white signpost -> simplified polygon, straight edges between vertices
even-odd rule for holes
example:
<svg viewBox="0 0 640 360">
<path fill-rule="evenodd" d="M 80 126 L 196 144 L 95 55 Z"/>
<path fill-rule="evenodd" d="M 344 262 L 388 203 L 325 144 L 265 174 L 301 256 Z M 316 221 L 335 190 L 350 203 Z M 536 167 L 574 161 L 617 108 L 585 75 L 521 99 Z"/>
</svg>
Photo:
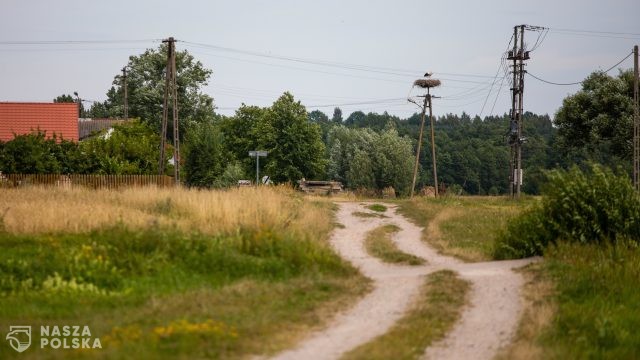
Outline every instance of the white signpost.
<svg viewBox="0 0 640 360">
<path fill-rule="evenodd" d="M 259 173 L 259 158 L 261 157 L 265 157 L 269 154 L 268 153 L 267 151 L 249 151 L 249 156 L 251 157 L 255 157 L 256 159 L 256 186 L 258 186 L 260 182 Z"/>
</svg>

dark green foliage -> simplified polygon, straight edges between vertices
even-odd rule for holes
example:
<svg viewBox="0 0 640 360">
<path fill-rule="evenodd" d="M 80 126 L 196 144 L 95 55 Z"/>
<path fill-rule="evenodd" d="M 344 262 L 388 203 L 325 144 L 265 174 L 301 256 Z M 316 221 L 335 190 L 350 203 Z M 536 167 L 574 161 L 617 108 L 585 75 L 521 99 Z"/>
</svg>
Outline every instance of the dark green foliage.
<svg viewBox="0 0 640 360">
<path fill-rule="evenodd" d="M 224 158 L 223 147 L 223 138 L 218 128 L 209 123 L 203 123 L 197 125 L 191 129 L 187 135 L 185 145 L 184 163 L 185 181 L 188 186 L 203 187 L 212 187 L 217 178 L 221 175 L 225 167 L 226 162 Z"/>
<path fill-rule="evenodd" d="M 263 120 L 263 130 L 259 132 L 261 136 L 261 144 L 263 149 L 270 152 L 265 163 L 265 172 L 276 182 L 296 181 L 304 177 L 311 179 L 323 178 L 326 166 L 325 151 L 325 146 L 321 138 L 321 132 L 319 126 L 308 121 L 306 110 L 300 103 L 295 101 L 291 93 L 284 93 L 267 111 Z"/>
<path fill-rule="evenodd" d="M 341 124 L 343 120 L 342 114 L 342 110 L 338 107 L 337 106 L 334 110 L 333 115 L 331 121 L 336 124 Z"/>
<path fill-rule="evenodd" d="M 88 173 L 105 174 L 157 174 L 158 168 L 160 137 L 149 125 L 133 119 L 123 124 L 115 125 L 112 130 L 103 132 L 99 135 L 81 142 L 79 146 L 87 165 Z M 167 154 L 171 155 L 171 149 L 167 149 Z"/>
<path fill-rule="evenodd" d="M 582 84 L 582 90 L 564 99 L 562 107 L 557 112 L 554 122 L 558 129 L 558 147 L 565 153 L 580 156 L 574 152 L 583 150 L 583 157 L 606 161 L 612 157 L 623 158 L 631 158 L 632 121 L 633 111 L 632 70 L 627 70 L 614 77 L 610 76 L 600 71 L 592 73 Z M 604 155 L 605 159 L 597 159 Z"/>
<path fill-rule="evenodd" d="M 542 254 L 547 245 L 559 241 L 586 243 L 615 243 L 625 240 L 640 242 L 640 196 L 633 188 L 627 175 L 616 175 L 611 169 L 598 165 L 592 165 L 588 171 L 581 171 L 577 166 L 567 171 L 557 170 L 550 172 L 548 184 L 545 189 L 545 195 L 539 204 L 526 211 L 510 223 L 497 242 L 494 254 L 495 258 L 516 258 Z"/>
<path fill-rule="evenodd" d="M 385 130 L 378 133 L 370 129 L 352 129 L 342 126 L 336 126 L 332 128 L 328 135 L 329 161 L 328 176 L 332 179 L 344 182 L 347 187 L 354 189 L 362 188 L 381 189 L 392 186 L 398 194 L 405 194 L 409 191 L 414 159 L 411 141 L 408 137 L 400 137 L 392 122 Z"/>
<path fill-rule="evenodd" d="M 53 174 L 83 172 L 84 168 L 84 163 L 76 143 L 54 137 L 48 138 L 45 132 L 38 131 L 30 134 L 17 135 L 11 140 L 0 145 L 0 172 L 7 173 L 40 174 Z"/>
<path fill-rule="evenodd" d="M 315 121 L 311 122 L 304 107 L 294 99 L 290 93 L 284 93 L 270 108 L 261 108 L 253 106 L 242 106 L 236 113 L 235 117 L 221 119 L 220 125 L 225 138 L 225 149 L 230 154 L 230 158 L 237 160 L 241 164 L 245 174 L 255 176 L 255 159 L 248 156 L 248 151 L 259 150 L 269 151 L 268 157 L 260 159 L 261 174 L 268 175 L 274 182 L 294 182 L 304 177 L 310 179 L 320 179 L 324 177 L 326 165 L 325 150 L 320 127 Z M 314 117 L 320 115 L 314 112 Z"/>
</svg>

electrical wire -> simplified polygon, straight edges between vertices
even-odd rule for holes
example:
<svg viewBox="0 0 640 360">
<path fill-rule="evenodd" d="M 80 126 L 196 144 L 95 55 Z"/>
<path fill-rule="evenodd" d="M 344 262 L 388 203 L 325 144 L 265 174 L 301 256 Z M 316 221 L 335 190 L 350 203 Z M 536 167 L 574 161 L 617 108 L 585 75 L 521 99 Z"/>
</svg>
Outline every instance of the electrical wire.
<svg viewBox="0 0 640 360">
<path fill-rule="evenodd" d="M 541 78 L 527 71 L 526 74 L 542 82 L 553 85 L 565 86 L 570 85 L 575 85 L 583 83 L 584 79 L 583 81 L 574 82 L 570 83 L 561 83 L 549 81 Z M 603 71 L 601 72 L 606 73 L 607 73 L 619 65 L 633 55 L 633 51 L 627 55 L 621 60 L 614 65 Z"/>
<path fill-rule="evenodd" d="M 163 39 L 140 39 L 136 40 L 61 40 L 39 41 L 0 41 L 0 45 L 68 45 L 91 44 L 113 44 L 136 43 L 140 43 L 161 42 Z"/>
</svg>

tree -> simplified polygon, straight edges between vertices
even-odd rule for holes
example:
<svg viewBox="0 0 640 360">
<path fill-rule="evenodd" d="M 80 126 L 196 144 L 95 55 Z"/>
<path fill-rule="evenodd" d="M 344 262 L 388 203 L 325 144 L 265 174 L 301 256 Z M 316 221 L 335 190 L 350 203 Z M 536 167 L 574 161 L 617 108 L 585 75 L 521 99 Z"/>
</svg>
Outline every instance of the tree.
<svg viewBox="0 0 640 360">
<path fill-rule="evenodd" d="M 344 182 L 347 187 L 355 189 L 364 187 L 375 189 L 380 189 L 391 186 L 400 194 L 405 194 L 409 191 L 414 159 L 412 141 L 407 137 L 401 137 L 391 122 L 385 130 L 379 133 L 368 128 L 362 129 L 354 129 L 343 126 L 337 126 L 331 129 L 328 136 L 329 159 L 328 172 L 330 178 Z"/>
<path fill-rule="evenodd" d="M 258 123 L 258 129 L 255 133 L 259 138 L 259 143 L 263 150 L 269 151 L 265 166 L 265 172 L 269 174 L 274 182 L 296 181 L 304 177 L 309 178 L 319 178 L 324 175 L 326 166 L 325 153 L 325 146 L 321 138 L 321 131 L 318 125 L 309 122 L 306 110 L 300 103 L 295 101 L 293 95 L 286 92 L 264 113 L 264 117 Z"/>
<path fill-rule="evenodd" d="M 186 136 L 185 143 L 185 161 L 184 165 L 185 177 L 185 181 L 188 186 L 203 187 L 213 187 L 218 179 L 225 169 L 225 163 L 223 147 L 223 138 L 219 129 L 211 123 L 202 123 L 193 127 Z"/>
<path fill-rule="evenodd" d="M 340 108 L 339 107 L 335 107 L 334 110 L 333 115 L 331 120 L 332 122 L 337 124 L 341 124 L 343 120 L 342 112 Z"/>
<path fill-rule="evenodd" d="M 558 137 L 559 147 L 564 153 L 569 154 L 573 152 L 583 150 L 587 158 L 606 162 L 610 162 L 610 156 L 627 159 L 631 157 L 632 118 L 633 114 L 632 99 L 633 99 L 632 82 L 633 76 L 631 70 L 623 71 L 615 78 L 600 71 L 592 73 L 582 84 L 582 89 L 575 94 L 564 99 L 562 106 L 557 112 L 554 122 L 558 129 Z"/>
<path fill-rule="evenodd" d="M 111 130 L 105 131 L 99 135 L 80 143 L 80 149 L 87 160 L 87 171 L 91 173 L 106 174 L 157 174 L 158 169 L 159 149 L 160 137 L 149 125 L 138 120 L 132 120 L 123 124 L 115 125 Z"/>
<path fill-rule="evenodd" d="M 163 101 L 165 86 L 165 74 L 167 58 L 167 45 L 163 44 L 157 49 L 149 49 L 139 56 L 131 56 L 127 65 L 128 112 L 130 117 L 136 117 L 149 124 L 158 132 L 161 126 Z M 181 134 L 185 134 L 188 127 L 195 123 L 212 121 L 214 113 L 213 99 L 201 91 L 202 87 L 207 85 L 212 71 L 203 67 L 202 63 L 197 60 L 186 51 L 176 51 L 176 59 L 178 104 Z M 121 74 L 114 77 L 113 85 L 107 93 L 107 101 L 103 104 L 109 117 L 122 117 L 124 113 L 123 106 L 123 92 Z M 96 111 L 103 110 L 97 107 Z M 172 130 L 167 132 L 172 135 Z"/>
<path fill-rule="evenodd" d="M 30 134 L 17 135 L 11 140 L 4 144 L 0 158 L 0 171 L 6 173 L 40 174 L 47 173 L 55 174 L 60 173 L 62 169 L 60 164 L 52 149 L 56 147 L 56 139 L 46 137 L 46 132 L 38 131 Z"/>
</svg>

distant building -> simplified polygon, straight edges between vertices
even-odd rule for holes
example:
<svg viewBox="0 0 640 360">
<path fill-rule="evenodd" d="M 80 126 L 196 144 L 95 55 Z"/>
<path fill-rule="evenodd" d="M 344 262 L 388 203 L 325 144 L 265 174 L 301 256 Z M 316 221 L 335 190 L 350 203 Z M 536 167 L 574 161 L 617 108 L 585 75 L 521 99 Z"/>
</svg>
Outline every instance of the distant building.
<svg viewBox="0 0 640 360">
<path fill-rule="evenodd" d="M 5 142 L 13 139 L 15 134 L 19 135 L 28 134 L 38 130 L 46 132 L 47 137 L 52 137 L 55 133 L 57 137 L 61 137 L 66 140 L 75 141 L 79 141 L 78 118 L 78 107 L 77 103 L 32 103 L 10 102 L 0 102 L 0 140 Z"/>
</svg>

